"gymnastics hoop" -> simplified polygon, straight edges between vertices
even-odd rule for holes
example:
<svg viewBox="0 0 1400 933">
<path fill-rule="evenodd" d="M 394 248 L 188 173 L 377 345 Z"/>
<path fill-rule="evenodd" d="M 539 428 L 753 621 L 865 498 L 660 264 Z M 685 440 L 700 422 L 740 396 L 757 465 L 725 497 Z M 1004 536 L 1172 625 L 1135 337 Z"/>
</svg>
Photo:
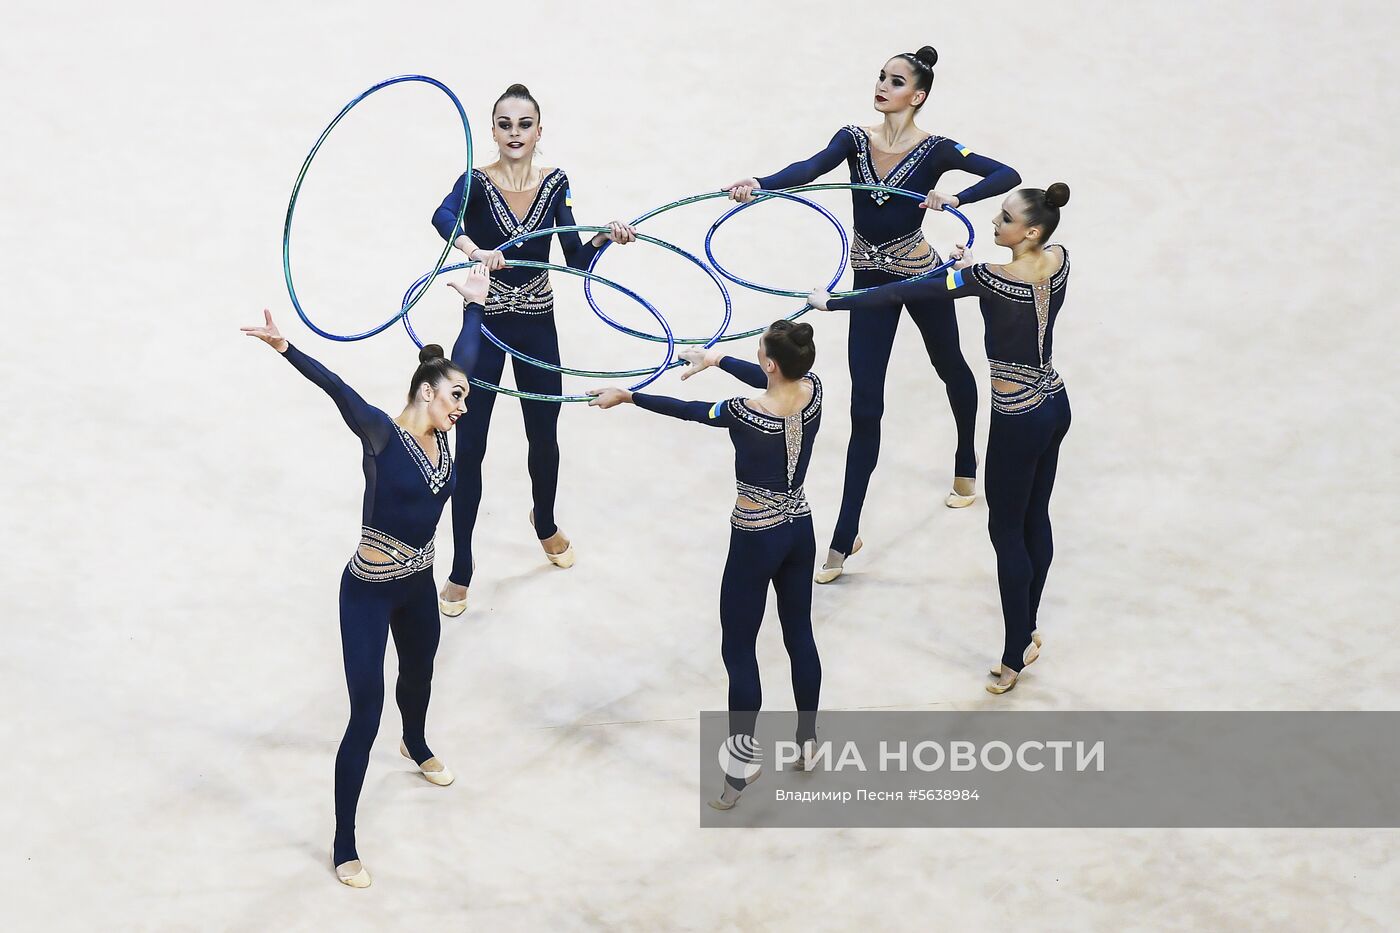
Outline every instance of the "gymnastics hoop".
<svg viewBox="0 0 1400 933">
<path fill-rule="evenodd" d="M 507 267 L 522 267 L 564 272 L 600 282 L 621 292 L 644 306 L 661 324 L 668 336 L 666 354 L 661 364 L 654 369 L 625 372 L 628 376 L 645 373 L 647 377 L 629 388 L 629 392 L 639 390 L 657 379 L 671 366 L 674 359 L 675 343 L 669 323 L 653 305 L 636 293 L 622 285 L 595 273 L 550 263 L 530 260 L 507 260 Z M 492 343 L 508 354 L 535 366 L 570 375 L 604 378 L 620 378 L 616 372 L 584 370 L 557 366 L 536 359 L 507 345 L 493 334 L 483 323 L 480 330 Z M 528 400 L 550 402 L 588 402 L 593 396 L 579 395 L 572 396 L 525 392 L 515 389 L 510 389 L 472 377 L 468 380 L 474 386 L 501 394 Z M 419 288 L 419 297 L 437 275 L 479 265 L 478 261 L 472 260 L 438 269 L 421 277 L 410 286 L 404 297 L 405 309 L 403 316 L 411 339 L 421 350 L 423 343 L 408 321 L 409 297 Z"/>
<path fill-rule="evenodd" d="M 320 135 L 308 154 L 296 179 L 289 202 L 283 232 L 283 257 L 284 275 L 291 303 L 306 326 L 321 337 L 342 342 L 359 341 L 382 332 L 406 314 L 426 292 L 426 285 L 418 294 L 406 299 L 399 312 L 377 326 L 362 333 L 351 335 L 333 334 L 317 326 L 305 312 L 297 296 L 290 264 L 290 239 L 293 217 L 300 190 L 308 170 L 322 145 L 335 127 L 355 106 L 374 93 L 387 87 L 404 82 L 421 82 L 434 86 L 447 95 L 459 114 L 463 127 L 466 144 L 466 165 L 469 172 L 473 159 L 471 131 L 467 116 L 461 102 L 450 88 L 433 78 L 421 75 L 400 75 L 377 83 L 361 93 L 345 105 Z M 451 251 L 454 238 L 450 238 L 427 281 L 431 281 L 443 268 Z M 465 191 L 453 231 L 461 230 L 467 204 L 467 194 Z"/>
<path fill-rule="evenodd" d="M 773 197 L 795 201 L 813 209 L 828 219 L 837 231 L 842 243 L 842 258 L 828 288 L 834 287 L 844 273 L 849 254 L 849 244 L 843 225 L 829 210 L 808 199 L 782 191 L 765 191 L 755 195 L 759 197 Z M 767 331 L 767 326 L 725 336 L 731 311 L 728 307 L 725 326 L 714 338 L 674 338 L 677 344 L 702 344 L 707 349 L 719 342 L 726 342 L 753 337 Z M 586 281 L 584 290 L 586 298 L 595 315 L 614 328 L 631 336 L 655 342 L 664 341 L 665 337 L 634 330 L 611 319 L 598 305 L 592 294 L 591 283 Z M 726 191 L 704 193 L 679 200 L 648 211 L 631 222 L 634 226 L 662 213 L 698 202 L 728 196 Z M 610 246 L 610 242 L 599 249 L 588 268 L 593 271 L 605 250 Z M 684 254 L 705 268 L 710 277 L 723 286 L 712 270 L 695 257 Z M 792 321 L 812 308 L 805 305 L 785 318 Z M 805 292 L 799 297 L 807 297 Z"/>
<path fill-rule="evenodd" d="M 723 281 L 698 257 L 666 241 L 643 234 L 637 234 L 638 239 L 670 250 L 688 259 L 706 272 L 719 290 L 725 305 L 724 315 L 719 330 L 710 337 L 686 342 L 703 344 L 706 350 L 718 342 L 732 319 L 732 299 Z M 489 331 L 483 322 L 482 330 L 486 337 L 512 356 L 542 368 L 564 374 L 606 378 L 629 378 L 653 373 L 651 368 L 619 371 L 594 371 L 574 370 L 537 360 L 510 347 Z M 608 233 L 611 227 L 571 225 L 527 232 L 504 242 L 495 249 L 501 252 L 534 238 L 551 236 L 557 233 Z M 413 328 L 410 317 L 405 314 L 404 325 L 411 339 L 421 347 L 421 342 Z M 600 314 L 604 320 L 616 330 L 633 335 L 640 334 Z M 673 360 L 666 369 L 685 364 L 683 360 Z M 419 278 L 410 289 L 409 294 L 424 280 Z M 585 277 L 585 288 L 591 286 L 593 280 Z M 657 342 L 666 342 L 667 338 L 663 336 L 655 338 Z M 594 266 L 591 262 L 587 270 L 591 274 Z M 669 323 L 662 323 L 669 331 Z M 671 343 L 682 343 L 678 338 Z"/>
<path fill-rule="evenodd" d="M 727 270 L 715 257 L 712 248 L 712 239 L 722 224 L 740 212 L 760 202 L 760 194 L 776 194 L 759 189 L 754 192 L 754 200 L 737 205 L 722 216 L 711 226 L 705 237 L 704 246 L 706 257 L 717 272 L 734 284 L 767 294 L 783 297 L 806 298 L 809 293 L 767 287 L 744 279 Z M 806 192 L 824 190 L 858 190 L 883 191 L 923 201 L 927 194 L 889 186 L 849 183 L 831 183 L 786 188 L 783 192 Z M 911 282 L 936 275 L 953 265 L 955 260 L 949 259 L 934 267 L 903 281 Z M 966 246 L 970 248 L 975 237 L 975 232 L 971 223 L 960 211 L 949 206 L 942 209 L 957 217 L 967 229 L 968 239 Z M 833 293 L 833 297 L 848 297 L 865 293 L 878 285 L 865 288 Z"/>
</svg>

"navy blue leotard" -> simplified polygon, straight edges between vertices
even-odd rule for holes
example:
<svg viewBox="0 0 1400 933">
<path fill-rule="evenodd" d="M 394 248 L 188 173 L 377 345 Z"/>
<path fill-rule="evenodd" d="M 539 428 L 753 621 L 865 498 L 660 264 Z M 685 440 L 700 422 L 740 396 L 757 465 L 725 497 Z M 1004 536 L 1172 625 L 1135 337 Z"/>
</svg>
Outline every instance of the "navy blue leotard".
<svg viewBox="0 0 1400 933">
<path fill-rule="evenodd" d="M 1046 249 L 1059 255 L 1061 265 L 1045 282 L 1030 283 L 1006 275 L 999 265 L 978 264 L 926 281 L 888 285 L 863 295 L 830 300 L 829 308 L 856 313 L 936 297 L 977 297 L 985 327 L 984 343 L 993 381 L 993 411 L 988 442 L 986 489 L 990 535 L 996 552 L 1005 632 L 1002 664 L 1019 672 L 1025 649 L 1038 625 L 1038 606 L 1054 551 L 1048 505 L 1056 474 L 1060 445 L 1070 426 L 1070 405 L 1063 382 L 1052 363 L 1054 327 L 1066 294 L 1070 265 L 1066 249 L 1053 244 Z"/>
<path fill-rule="evenodd" d="M 519 234 L 551 227 L 575 225 L 568 178 L 561 168 L 545 173 L 525 215 L 517 217 L 501 191 L 480 168 L 461 176 L 432 217 L 433 226 L 444 239 L 451 238 L 464 190 L 470 185 L 464 232 L 482 250 L 493 250 Z M 487 327 L 509 346 L 554 366 L 561 362 L 553 313 L 553 294 L 547 270 L 511 266 L 492 274 L 491 290 L 486 303 Z M 464 586 L 470 585 L 474 568 L 472 537 L 482 495 L 481 467 L 497 393 L 482 391 L 456 427 L 459 478 L 452 506 L 454 557 L 449 580 Z M 560 456 L 557 438 L 558 404 L 521 399 L 521 407 L 528 443 L 527 467 L 531 478 L 536 536 L 543 540 L 556 534 L 555 509 Z M 562 375 L 512 358 L 515 385 L 520 391 L 553 395 L 562 394 Z M 585 269 L 598 249 L 575 233 L 559 233 L 558 238 L 568 266 Z M 475 375 L 486 382 L 500 384 L 507 355 L 491 342 L 483 343 Z M 548 262 L 551 237 L 540 236 L 508 248 L 506 258 Z"/>
<path fill-rule="evenodd" d="M 360 439 L 365 480 L 360 545 L 341 576 L 339 600 L 342 647 L 351 708 L 349 721 L 338 750 L 335 768 L 335 865 L 357 858 L 354 819 L 372 744 L 378 730 L 384 698 L 383 664 L 388 634 L 392 631 L 399 663 L 396 699 L 403 718 L 403 743 L 419 764 L 433 757 L 425 738 L 425 723 L 440 626 L 432 569 L 435 529 L 456 481 L 446 432 L 436 431 L 432 448 L 426 451 L 384 411 L 371 405 L 330 370 L 289 343 L 284 355 L 287 361 L 332 398 L 349 428 Z M 464 325 L 451 355 L 456 367 L 471 376 L 479 352 L 482 305 L 464 306 Z"/>
<path fill-rule="evenodd" d="M 777 189 L 807 184 L 846 161 L 852 183 L 885 185 L 924 192 L 934 189 L 947 171 L 965 171 L 983 178 L 956 194 L 961 205 L 1007 192 L 1020 183 L 1019 175 L 1006 165 L 945 137 L 930 135 L 907 152 L 884 176 L 876 167 L 869 133 L 859 126 L 846 126 L 837 131 L 822 152 L 758 180 L 762 188 Z M 851 319 L 848 342 L 848 361 L 851 378 L 851 435 L 847 455 L 842 502 L 830 547 L 846 555 L 852 549 L 870 480 L 878 459 L 885 379 L 900 314 L 899 306 L 884 305 Z M 926 212 L 912 199 L 883 192 L 852 191 L 854 234 L 850 256 L 856 289 L 882 285 L 922 273 L 940 262 L 937 252 L 929 246 L 920 229 Z M 922 336 L 928 356 L 945 387 L 956 428 L 955 476 L 976 476 L 975 432 L 977 396 L 976 383 L 961 352 L 952 301 L 937 295 L 905 305 Z"/>
<path fill-rule="evenodd" d="M 729 678 L 730 733 L 751 735 L 763 695 L 755 647 L 770 583 L 775 591 L 779 618 L 791 666 L 795 704 L 799 712 L 798 742 L 814 737 L 822 670 L 812 631 L 811 608 L 815 537 L 803 484 L 821 420 L 822 386 L 816 374 L 808 374 L 813 397 L 801 411 L 782 418 L 753 409 L 743 397 L 714 402 L 684 401 L 662 396 L 633 392 L 632 399 L 639 408 L 727 430 L 735 451 L 735 471 L 738 496 L 752 504 L 736 503 L 731 519 L 731 542 L 720 593 L 722 654 Z M 758 365 L 726 356 L 719 364 L 728 373 L 756 388 L 766 388 L 768 378 Z"/>
</svg>

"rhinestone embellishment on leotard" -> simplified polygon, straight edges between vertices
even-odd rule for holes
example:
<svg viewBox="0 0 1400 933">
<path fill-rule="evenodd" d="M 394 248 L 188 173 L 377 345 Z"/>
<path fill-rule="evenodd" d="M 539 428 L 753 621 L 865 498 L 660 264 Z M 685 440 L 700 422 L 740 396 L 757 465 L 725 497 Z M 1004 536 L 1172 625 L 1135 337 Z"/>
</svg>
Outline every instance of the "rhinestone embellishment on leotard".
<svg viewBox="0 0 1400 933">
<path fill-rule="evenodd" d="M 880 178 L 873 165 L 868 134 L 862 127 L 852 125 L 844 128 L 852 135 L 857 147 L 856 165 L 862 184 L 885 185 L 891 187 L 902 187 L 904 181 L 918 166 L 927 155 L 944 137 L 930 135 L 909 152 L 886 178 Z M 884 191 L 871 191 L 869 196 L 878 205 L 882 206 L 894 196 Z"/>
<path fill-rule="evenodd" d="M 731 517 L 732 526 L 741 530 L 763 530 L 811 513 L 802 487 L 793 488 L 804 442 L 804 424 L 817 418 L 821 412 L 822 398 L 822 385 L 815 373 L 805 375 L 812 385 L 812 398 L 801 411 L 781 418 L 753 410 L 742 398 L 729 399 L 725 404 L 730 414 L 741 422 L 769 435 L 782 433 L 784 441 L 785 466 L 788 491 L 770 490 L 742 482 L 738 482 L 738 494 L 758 504 L 758 508 L 740 506 L 737 502 Z"/>
<path fill-rule="evenodd" d="M 1042 365 L 1047 365 L 1044 356 L 1044 342 L 1048 328 L 1052 297 L 1055 291 L 1063 287 L 1068 277 L 1069 263 L 1068 255 L 1064 252 L 1060 267 L 1047 283 L 1032 283 L 1006 277 L 996 272 L 983 263 L 975 264 L 966 270 L 981 285 L 997 295 L 1019 303 L 1032 304 L 1037 317 L 1038 358 Z M 1046 249 L 1055 248 L 1054 243 Z"/>
<path fill-rule="evenodd" d="M 561 170 L 555 169 L 542 182 L 531 209 L 523 219 L 517 220 L 497 188 L 486 173 L 479 169 L 473 169 L 487 195 L 493 217 L 500 230 L 508 240 L 537 229 L 552 201 L 555 190 L 564 182 L 565 176 Z M 524 242 L 515 244 L 522 247 Z"/>
<path fill-rule="evenodd" d="M 446 433 L 435 429 L 434 433 L 439 455 L 436 468 L 412 436 L 401 427 L 396 425 L 400 438 L 405 448 L 420 470 L 432 493 L 437 494 L 446 484 L 451 472 L 452 464 Z"/>
<path fill-rule="evenodd" d="M 802 413 L 798 412 L 784 417 L 784 431 L 786 450 L 786 469 L 788 486 L 791 488 L 794 476 L 802 448 L 803 433 L 802 426 Z"/>
<path fill-rule="evenodd" d="M 484 313 L 488 315 L 507 312 L 526 314 L 544 314 L 553 310 L 553 294 L 548 272 L 542 271 L 537 275 L 519 286 L 510 285 L 494 277 L 490 283 Z"/>
<path fill-rule="evenodd" d="M 390 535 L 368 526 L 362 526 L 361 541 L 348 567 L 352 575 L 368 582 L 385 582 L 406 577 L 432 566 L 435 554 L 435 543 L 431 540 L 421 548 L 415 548 Z M 373 560 L 364 556 L 362 549 L 382 555 L 386 560 Z"/>
<path fill-rule="evenodd" d="M 803 486 L 786 493 L 770 490 L 740 481 L 737 485 L 737 495 L 750 500 L 757 506 L 742 506 L 737 503 L 731 516 L 731 525 L 738 529 L 748 531 L 759 531 L 774 527 L 812 513 Z"/>
<path fill-rule="evenodd" d="M 920 229 L 878 245 L 872 244 L 856 231 L 850 249 L 850 265 L 853 270 L 876 270 L 890 275 L 907 277 L 921 274 L 941 262 L 938 252 L 932 249 L 920 256 L 912 256 L 926 241 Z"/>
<path fill-rule="evenodd" d="M 1051 295 L 1051 289 L 1049 283 L 1037 283 L 1032 285 L 1037 322 L 1038 357 L 1044 366 L 1044 342 L 1049 318 Z"/>
<path fill-rule="evenodd" d="M 1016 388 L 1009 391 L 993 387 L 992 402 L 994 411 L 1009 415 L 1023 414 L 1036 409 L 1047 399 L 1063 390 L 1063 380 L 1049 361 L 1040 367 L 989 359 L 990 375 L 993 380 L 1014 384 Z"/>
</svg>

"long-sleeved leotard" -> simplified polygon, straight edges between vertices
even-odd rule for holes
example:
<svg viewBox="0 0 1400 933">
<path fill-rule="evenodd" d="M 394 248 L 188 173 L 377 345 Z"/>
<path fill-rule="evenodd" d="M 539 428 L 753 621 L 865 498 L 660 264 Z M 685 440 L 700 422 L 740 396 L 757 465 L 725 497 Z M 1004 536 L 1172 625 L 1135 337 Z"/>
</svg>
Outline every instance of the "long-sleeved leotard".
<svg viewBox="0 0 1400 933">
<path fill-rule="evenodd" d="M 1006 635 L 1002 663 L 1013 670 L 1021 670 L 1023 653 L 1036 627 L 1039 602 L 1054 551 L 1048 507 L 1057 468 L 1059 448 L 1070 424 L 1070 406 L 1063 382 L 1052 363 L 1054 327 L 1067 290 L 1070 264 L 1064 247 L 1050 246 L 1062 258 L 1058 270 L 1043 283 L 1030 283 L 1007 276 L 997 267 L 981 263 L 926 281 L 891 284 L 862 295 L 832 299 L 827 306 L 860 314 L 937 295 L 950 299 L 977 296 L 985 325 L 984 341 L 993 382 L 993 413 L 989 435 L 986 491 L 989 510 L 989 530 L 996 553 Z"/>
<path fill-rule="evenodd" d="M 752 409 L 742 397 L 711 403 L 679 400 L 664 396 L 633 392 L 634 403 L 639 407 L 680 419 L 727 429 L 735 450 L 735 471 L 741 494 L 746 487 L 755 487 L 767 494 L 800 499 L 821 415 L 821 385 L 815 374 L 807 374 L 813 389 L 813 399 L 800 413 L 780 418 Z M 767 375 L 756 364 L 726 356 L 719 363 L 720 368 L 755 388 L 767 387 Z"/>
<path fill-rule="evenodd" d="M 809 507 L 802 488 L 821 418 L 822 386 L 815 374 L 807 374 L 813 397 L 801 411 L 781 418 L 754 409 L 741 397 L 710 403 L 633 392 L 636 406 L 669 416 L 727 430 L 734 447 L 738 496 L 752 504 L 737 501 L 732 515 L 730 548 L 721 587 L 722 655 L 730 681 L 728 701 L 731 733 L 751 735 L 763 695 L 755 647 L 770 584 L 774 587 L 785 646 L 790 658 L 795 704 L 799 712 L 798 742 L 815 737 L 815 713 L 820 699 L 821 667 L 811 625 L 812 569 L 815 557 L 815 541 Z M 719 367 L 753 387 L 765 388 L 768 378 L 758 365 L 724 356 Z"/>
<path fill-rule="evenodd" d="M 1021 384 L 1030 378 L 1034 392 L 994 393 L 995 409 L 1010 414 L 1041 403 L 1061 385 L 1051 363 L 1055 323 L 1065 298 L 1070 265 L 1065 247 L 1053 244 L 1046 248 L 1061 256 L 1060 268 L 1044 283 L 1030 283 L 1006 276 L 996 266 L 980 263 L 930 279 L 893 283 L 863 294 L 830 299 L 827 306 L 833 310 L 846 310 L 860 314 L 909 303 L 944 298 L 977 297 L 984 322 L 984 345 L 994 379 Z"/>
<path fill-rule="evenodd" d="M 963 171 L 983 177 L 956 195 L 961 206 L 1009 191 L 1021 181 L 1014 169 L 942 136 L 930 135 L 914 147 L 883 177 L 875 167 L 869 135 L 862 127 L 851 125 L 837 131 L 825 149 L 808 159 L 796 162 L 771 175 L 758 178 L 761 188 L 775 190 L 807 184 L 844 162 L 848 165 L 852 184 L 879 184 L 922 192 L 933 190 L 947 171 Z M 912 276 L 937 263 L 924 261 L 919 268 L 906 268 L 915 243 L 903 242 L 919 233 L 925 213 L 913 199 L 881 192 L 852 191 L 854 227 L 859 239 L 852 249 L 852 267 Z M 887 257 L 884 262 L 872 261 L 876 256 L 863 254 L 882 254 Z"/>
<path fill-rule="evenodd" d="M 561 168 L 546 173 L 523 216 L 516 215 L 502 192 L 481 169 L 475 169 L 459 178 L 432 218 L 434 227 L 444 239 L 463 231 L 482 250 L 493 250 L 520 234 L 549 227 L 575 225 L 568 179 Z M 561 360 L 553 317 L 553 294 L 548 271 L 522 267 L 508 267 L 493 273 L 486 308 L 489 329 L 508 345 L 539 360 L 558 366 Z M 470 584 L 475 566 L 472 539 L 482 494 L 481 468 L 497 393 L 481 391 L 456 427 L 458 480 L 452 506 L 454 553 L 450 581 L 465 586 Z M 557 436 L 558 404 L 521 399 L 521 407 L 528 443 L 528 470 L 531 480 L 536 535 L 543 540 L 558 532 L 554 516 L 560 458 Z M 524 392 L 553 395 L 562 394 L 562 375 L 512 358 L 516 388 Z M 584 269 L 599 249 L 575 233 L 557 235 L 569 267 Z M 499 384 L 504 371 L 506 354 L 493 343 L 485 343 L 474 375 L 484 381 Z M 548 261 L 550 237 L 538 236 L 509 248 L 505 258 Z M 463 192 L 471 187 L 462 231 L 453 231 Z"/>
<path fill-rule="evenodd" d="M 483 170 L 475 169 L 459 178 L 432 217 L 433 226 L 445 240 L 464 233 L 481 250 L 495 250 L 509 240 L 526 233 L 551 227 L 576 225 L 568 179 L 563 170 L 555 168 L 544 175 L 529 208 L 523 217 L 516 216 L 504 195 Z M 552 309 L 552 298 L 547 271 L 523 267 L 508 267 L 494 273 L 486 305 L 488 315 L 508 311 L 538 314 Z M 599 249 L 575 232 L 557 234 L 567 265 L 577 269 L 585 269 Z M 549 261 L 550 237 L 540 236 L 516 244 L 505 254 L 508 260 Z M 464 191 L 469 184 L 468 208 L 460 231 L 455 226 Z"/>
<path fill-rule="evenodd" d="M 424 737 L 434 657 L 441 631 L 432 572 L 434 530 L 454 485 L 453 464 L 445 432 L 435 431 L 435 457 L 430 457 L 387 413 L 371 405 L 329 369 L 289 344 L 284 355 L 290 364 L 329 395 L 362 445 L 365 482 L 360 545 L 342 574 L 339 599 L 342 645 L 351 713 L 335 762 L 336 830 L 333 857 L 336 865 L 357 858 L 354 829 L 357 804 L 384 701 L 383 663 L 388 635 L 392 630 L 399 662 L 396 698 L 403 719 L 403 742 L 419 764 L 433 757 Z M 478 356 L 483 306 L 471 303 L 464 308 L 464 325 L 452 353 L 453 363 L 470 377 Z"/>
<path fill-rule="evenodd" d="M 947 171 L 960 170 L 984 177 L 957 194 L 960 206 L 1003 193 L 1020 184 L 1020 176 L 1008 166 L 944 137 L 931 135 L 915 146 L 884 176 L 876 168 L 869 135 L 861 126 L 847 126 L 837 131 L 825 149 L 813 156 L 758 180 L 762 188 L 777 189 L 806 184 L 846 161 L 852 183 L 883 184 L 918 191 L 932 191 Z M 852 381 L 851 410 L 852 423 L 841 508 L 831 542 L 832 549 L 844 554 L 852 549 L 871 476 L 878 461 L 885 378 L 900 316 L 899 306 L 886 306 L 852 319 L 848 339 L 848 362 Z M 912 198 L 855 189 L 852 193 L 854 229 L 851 257 L 855 288 L 879 286 L 925 272 L 941 261 L 920 230 L 925 213 Z M 951 300 L 936 296 L 905 305 L 922 336 L 926 351 L 945 387 L 956 428 L 955 476 L 976 476 L 975 430 L 977 403 L 976 382 L 962 355 Z"/>
</svg>

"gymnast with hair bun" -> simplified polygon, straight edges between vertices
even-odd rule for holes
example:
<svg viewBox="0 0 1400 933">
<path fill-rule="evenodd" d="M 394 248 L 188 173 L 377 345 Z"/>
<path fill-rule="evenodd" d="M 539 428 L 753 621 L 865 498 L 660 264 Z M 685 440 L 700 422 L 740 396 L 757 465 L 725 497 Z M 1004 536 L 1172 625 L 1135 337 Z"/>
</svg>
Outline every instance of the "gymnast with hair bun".
<svg viewBox="0 0 1400 933">
<path fill-rule="evenodd" d="M 713 349 L 688 348 L 680 354 L 689 365 L 682 380 L 714 365 L 765 393 L 753 399 L 733 398 L 713 403 L 689 401 L 615 388 L 592 390 L 590 405 L 605 409 L 628 402 L 653 412 L 728 430 L 735 452 L 737 495 L 731 518 L 730 548 L 720 591 L 722 654 L 729 678 L 730 741 L 741 736 L 751 742 L 762 695 L 756 648 L 770 584 L 775 589 L 778 613 L 789 658 L 798 719 L 797 741 L 803 748 L 802 768 L 814 749 L 821 669 L 811 622 L 812 576 L 816 548 L 811 513 L 803 487 L 821 417 L 822 393 L 820 380 L 810 370 L 816 356 L 811 325 L 778 320 L 760 337 L 756 364 L 726 356 Z M 720 797 L 709 804 L 716 809 L 731 809 L 749 780 L 728 775 Z"/>
<path fill-rule="evenodd" d="M 770 176 L 744 178 L 726 187 L 734 201 L 750 201 L 755 189 L 777 190 L 810 183 L 845 160 L 852 182 L 929 191 L 922 203 L 877 191 L 852 190 L 854 234 L 850 255 L 856 289 L 896 282 L 927 271 L 942 261 L 923 237 L 921 209 L 956 207 L 1009 191 L 1021 182 L 1018 174 L 1009 167 L 942 136 L 925 133 L 914 120 L 929 97 L 938 54 L 927 45 L 916 52 L 898 54 L 883 64 L 875 87 L 874 108 L 885 117 L 881 125 L 867 128 L 851 125 L 838 130 L 825 149 Z M 900 314 L 899 306 L 884 306 L 851 318 L 847 360 L 852 381 L 851 426 L 842 502 L 826 561 L 815 577 L 818 583 L 830 583 L 842 574 L 846 557 L 860 549 L 859 521 L 871 476 L 878 460 L 886 374 Z M 953 488 L 944 503 L 959 509 L 974 502 L 977 463 L 974 444 L 977 403 L 976 382 L 961 352 L 952 301 L 940 294 L 905 306 L 921 333 L 928 356 L 946 389 L 957 432 Z M 983 177 L 954 196 L 934 190 L 944 173 L 954 169 Z"/>
<path fill-rule="evenodd" d="M 575 225 L 569 181 L 562 169 L 535 167 L 533 157 L 542 133 L 540 107 L 524 84 L 512 84 L 496 102 L 492 116 L 492 134 L 500 152 L 497 161 L 462 175 L 432 217 L 433 227 L 471 260 L 479 261 L 495 274 L 484 306 L 490 330 L 506 344 L 541 361 L 559 366 L 560 356 L 553 312 L 553 294 L 547 270 L 506 266 L 509 259 L 548 262 L 550 237 L 531 238 L 502 252 L 498 247 L 519 235 L 550 227 Z M 439 595 L 440 611 L 451 618 L 464 613 L 474 569 L 472 538 L 482 495 L 482 465 L 496 392 L 481 394 L 456 427 L 458 463 L 461 474 L 452 503 L 454 557 L 450 575 Z M 575 551 L 554 520 L 560 455 L 557 439 L 558 403 L 520 399 L 528 445 L 527 467 L 531 478 L 533 507 L 529 518 L 549 562 L 566 570 L 574 564 Z M 576 232 L 557 234 L 568 266 L 583 270 L 607 240 L 626 245 L 636 238 L 632 226 L 615 220 L 608 231 L 584 242 Z M 558 396 L 562 390 L 562 374 L 512 358 L 517 390 Z M 477 375 L 483 382 L 500 383 L 506 353 L 489 341 L 482 346 Z M 465 195 L 468 200 L 461 230 L 455 224 Z"/>
<path fill-rule="evenodd" d="M 886 285 L 861 295 L 831 299 L 824 290 L 808 296 L 813 308 L 854 311 L 853 318 L 910 303 L 976 296 L 985 322 L 985 346 L 990 368 L 993 410 L 987 447 L 986 486 L 990 535 L 996 555 L 1005 634 L 1001 663 L 990 671 L 998 680 L 985 688 L 997 695 L 1014 688 L 1021 670 L 1038 658 L 1042 642 L 1037 622 L 1038 608 L 1053 554 L 1049 501 L 1056 474 L 1059 450 L 1070 425 L 1070 406 L 1063 382 L 1052 364 L 1053 330 L 1065 296 L 1070 267 L 1065 247 L 1045 244 L 1059 223 L 1061 208 L 1069 201 L 1069 186 L 1057 182 L 1046 189 L 1022 188 L 1006 198 L 994 222 L 996 244 L 1011 249 L 1012 261 L 1004 264 L 974 263 L 962 246 L 951 251 L 957 264 L 945 277 Z"/>
<path fill-rule="evenodd" d="M 365 483 L 360 544 L 342 574 L 339 593 L 340 628 L 351 715 L 335 760 L 335 833 L 331 858 L 339 881 L 352 887 L 369 887 L 372 878 L 359 859 L 355 836 L 356 809 L 384 702 L 384 651 L 391 632 L 400 664 L 395 696 L 403 719 L 400 754 L 414 760 L 427 781 L 442 786 L 453 783 L 453 775 L 426 745 L 425 724 L 440 626 L 432 571 L 435 529 L 456 481 L 447 433 L 465 412 L 470 378 L 478 355 L 483 307 L 491 280 L 485 266 L 472 268 L 461 282 L 448 283 L 464 298 L 464 325 L 449 360 L 435 343 L 423 348 L 409 387 L 407 404 L 396 418 L 369 404 L 330 370 L 289 343 L 281 334 L 267 310 L 263 327 L 241 327 L 243 333 L 263 340 L 334 401 L 347 425 L 361 441 Z"/>
</svg>

